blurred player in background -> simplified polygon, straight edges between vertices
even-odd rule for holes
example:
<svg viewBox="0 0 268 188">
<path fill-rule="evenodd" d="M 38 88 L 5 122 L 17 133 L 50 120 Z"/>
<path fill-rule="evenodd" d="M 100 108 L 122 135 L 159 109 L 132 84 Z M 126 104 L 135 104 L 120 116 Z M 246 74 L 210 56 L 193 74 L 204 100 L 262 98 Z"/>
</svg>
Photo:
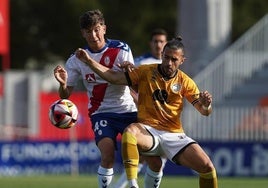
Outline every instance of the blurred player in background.
<svg viewBox="0 0 268 188">
<path fill-rule="evenodd" d="M 82 77 L 84 86 L 87 90 L 89 99 L 88 110 L 92 125 L 92 129 L 94 132 L 96 144 L 100 151 L 101 155 L 101 162 L 97 172 L 98 174 L 98 182 L 100 188 L 109 187 L 113 177 L 113 167 L 115 159 L 116 141 L 117 134 L 122 134 L 125 127 L 131 123 L 136 121 L 137 117 L 137 111 L 136 106 L 130 94 L 130 90 L 128 86 L 123 86 L 113 85 L 104 80 L 100 77 L 88 66 L 81 61 L 73 54 L 66 62 L 65 68 L 59 65 L 54 70 L 54 75 L 60 85 L 59 88 L 59 96 L 62 98 L 67 98 L 70 96 L 80 77 Z M 82 36 L 86 40 L 87 44 L 85 48 L 86 53 L 92 57 L 97 62 L 115 71 L 122 71 L 116 64 L 126 61 L 134 63 L 133 57 L 130 47 L 125 43 L 117 40 L 105 39 L 106 29 L 105 20 L 101 11 L 97 10 L 92 10 L 84 13 L 80 18 L 80 24 Z"/>
<path fill-rule="evenodd" d="M 138 65 L 157 63 L 161 63 L 162 52 L 163 48 L 167 41 L 168 37 L 167 31 L 161 28 L 155 28 L 151 33 L 151 37 L 149 42 L 150 52 L 149 52 L 134 59 L 135 63 L 135 66 L 140 66 Z"/>
<path fill-rule="evenodd" d="M 153 30 L 152 30 L 149 43 L 150 52 L 144 54 L 134 59 L 135 65 L 136 66 L 147 64 L 161 63 L 163 61 L 161 60 L 163 48 L 166 43 L 168 39 L 168 34 L 166 30 L 161 28 L 157 28 Z M 150 184 L 149 182 L 154 185 L 154 188 L 157 188 L 160 184 L 162 177 L 163 173 L 162 171 L 164 167 L 166 162 L 166 158 L 162 158 L 161 162 L 162 164 L 161 170 L 159 172 L 151 171 L 151 169 L 147 167 L 146 169 L 145 178 L 146 184 Z M 123 172 L 116 183 L 113 187 L 116 188 L 124 188 L 126 187 L 128 183 L 127 179 L 126 174 L 127 173 Z M 142 169 L 145 163 L 142 156 L 140 156 L 138 168 L 139 173 Z M 134 99 L 137 104 L 138 97 L 137 92 L 139 91 L 133 91 L 132 95 Z M 158 163 L 160 161 L 153 161 L 154 163 Z"/>
<path fill-rule="evenodd" d="M 157 64 L 145 65 L 134 68 L 126 69 L 129 71 L 123 72 L 116 72 L 99 64 L 82 49 L 76 50 L 76 56 L 87 65 L 94 69 L 96 73 L 106 80 L 114 84 L 123 85 L 137 85 L 139 93 L 138 108 L 138 122 L 130 125 L 125 129 L 122 138 L 122 156 L 130 188 L 138 188 L 137 175 L 139 158 L 140 154 L 145 155 L 149 158 L 152 156 L 161 156 L 166 157 L 173 163 L 187 167 L 199 173 L 199 188 L 218 188 L 216 170 L 212 162 L 209 157 L 196 141 L 186 135 L 183 128 L 180 118 L 182 112 L 184 99 L 191 103 L 200 114 L 208 117 L 212 111 L 212 95 L 207 91 L 200 92 L 195 82 L 187 75 L 179 69 L 180 65 L 185 61 L 185 50 L 180 36 L 168 41 L 164 47 L 162 57 L 162 64 Z"/>
</svg>

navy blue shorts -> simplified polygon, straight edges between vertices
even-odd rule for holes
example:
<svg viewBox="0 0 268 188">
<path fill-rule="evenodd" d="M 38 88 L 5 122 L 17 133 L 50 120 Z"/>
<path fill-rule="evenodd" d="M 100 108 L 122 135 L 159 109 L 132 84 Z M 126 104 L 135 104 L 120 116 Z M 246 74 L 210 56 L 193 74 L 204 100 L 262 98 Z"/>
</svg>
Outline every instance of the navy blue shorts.
<svg viewBox="0 0 268 188">
<path fill-rule="evenodd" d="M 122 134 L 124 130 L 128 125 L 132 123 L 137 122 L 137 112 L 133 112 L 129 113 L 102 113 L 91 115 L 92 129 L 94 132 L 96 145 L 102 138 L 108 137 L 111 138 L 116 144 L 116 138 L 118 134 Z"/>
</svg>

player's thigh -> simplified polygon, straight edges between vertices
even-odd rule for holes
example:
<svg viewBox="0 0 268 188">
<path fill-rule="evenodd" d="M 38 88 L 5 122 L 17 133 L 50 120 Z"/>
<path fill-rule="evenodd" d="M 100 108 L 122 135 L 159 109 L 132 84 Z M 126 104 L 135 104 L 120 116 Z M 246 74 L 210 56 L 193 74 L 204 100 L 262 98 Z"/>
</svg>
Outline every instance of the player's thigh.
<svg viewBox="0 0 268 188">
<path fill-rule="evenodd" d="M 154 141 L 153 137 L 145 128 L 142 124 L 138 123 L 132 123 L 123 131 L 131 134 L 136 138 L 137 142 L 137 144 L 139 151 L 146 151 L 150 150 L 153 146 Z"/>
<path fill-rule="evenodd" d="M 190 168 L 200 173 L 205 173 L 210 171 L 213 167 L 213 165 L 210 159 L 203 149 L 196 143 L 193 143 L 186 147 L 182 152 L 178 154 L 174 157 L 174 161 L 182 165 Z"/>
</svg>

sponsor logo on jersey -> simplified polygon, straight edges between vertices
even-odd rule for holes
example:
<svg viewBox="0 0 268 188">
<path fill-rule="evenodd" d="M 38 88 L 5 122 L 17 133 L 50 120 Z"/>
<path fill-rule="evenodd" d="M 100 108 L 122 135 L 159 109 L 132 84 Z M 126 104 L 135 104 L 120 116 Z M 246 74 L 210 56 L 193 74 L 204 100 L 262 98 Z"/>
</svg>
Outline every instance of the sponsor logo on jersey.
<svg viewBox="0 0 268 188">
<path fill-rule="evenodd" d="M 91 74 L 86 74 L 85 78 L 87 81 L 87 82 L 91 83 L 92 82 L 96 82 L 96 79 L 94 73 L 89 73 Z"/>
</svg>

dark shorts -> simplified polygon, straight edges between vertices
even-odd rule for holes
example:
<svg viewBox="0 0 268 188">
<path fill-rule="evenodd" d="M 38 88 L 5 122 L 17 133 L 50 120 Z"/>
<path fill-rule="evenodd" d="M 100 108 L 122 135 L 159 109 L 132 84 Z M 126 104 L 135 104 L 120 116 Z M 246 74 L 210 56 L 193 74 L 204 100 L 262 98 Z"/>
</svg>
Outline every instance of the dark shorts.
<svg viewBox="0 0 268 188">
<path fill-rule="evenodd" d="M 91 115 L 92 129 L 94 132 L 96 144 L 103 138 L 109 137 L 110 138 L 114 141 L 116 147 L 116 138 L 118 134 L 122 134 L 124 130 L 128 125 L 132 123 L 137 122 L 137 112 L 132 112 L 130 113 L 102 113 Z"/>
</svg>

